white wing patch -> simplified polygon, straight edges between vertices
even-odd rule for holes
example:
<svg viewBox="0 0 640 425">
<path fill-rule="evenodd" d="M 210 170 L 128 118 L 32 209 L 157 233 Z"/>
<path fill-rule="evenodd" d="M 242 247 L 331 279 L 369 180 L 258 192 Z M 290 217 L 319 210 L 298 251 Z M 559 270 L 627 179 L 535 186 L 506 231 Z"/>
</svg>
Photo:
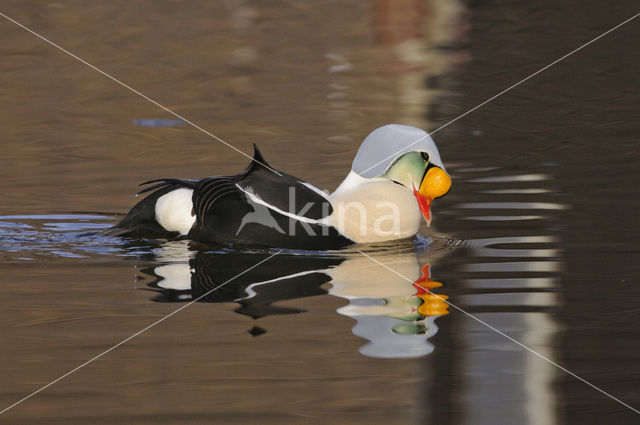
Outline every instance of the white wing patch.
<svg viewBox="0 0 640 425">
<path fill-rule="evenodd" d="M 191 228 L 196 221 L 196 217 L 191 214 L 193 209 L 192 198 L 193 189 L 181 188 L 172 191 L 158 198 L 155 207 L 155 216 L 158 223 L 164 228 L 169 231 L 178 232 L 183 236 L 188 234 Z"/>
<path fill-rule="evenodd" d="M 252 192 L 251 187 L 247 186 L 245 189 L 238 184 L 236 184 L 236 187 L 243 191 L 252 202 L 256 204 L 262 205 L 280 214 L 294 219 L 302 222 L 316 224 L 322 224 L 324 219 L 322 220 L 318 220 L 312 219 L 294 214 L 280 209 L 274 206 L 269 204 L 256 194 Z"/>
</svg>

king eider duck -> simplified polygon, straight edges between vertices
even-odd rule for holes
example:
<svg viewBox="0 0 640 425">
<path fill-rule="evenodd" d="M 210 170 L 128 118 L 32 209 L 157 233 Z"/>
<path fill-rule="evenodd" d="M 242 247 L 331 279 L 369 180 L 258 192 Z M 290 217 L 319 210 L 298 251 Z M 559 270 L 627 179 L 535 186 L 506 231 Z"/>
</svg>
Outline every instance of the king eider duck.
<svg viewBox="0 0 640 425">
<path fill-rule="evenodd" d="M 253 159 L 245 170 L 237 175 L 208 177 L 200 180 L 167 178 L 149 181 L 141 185 L 149 185 L 138 194 L 153 192 L 135 205 L 117 225 L 104 231 L 103 235 L 194 240 L 215 245 L 252 246 L 313 250 L 337 249 L 356 243 L 372 243 L 411 237 L 417 233 L 423 216 L 431 223 L 431 201 L 449 192 L 451 183 L 434 142 L 426 132 L 414 127 L 399 125 L 386 125 L 375 130 L 365 138 L 358 151 L 349 174 L 334 192 L 329 194 L 312 185 L 269 166 L 256 145 Z"/>
</svg>

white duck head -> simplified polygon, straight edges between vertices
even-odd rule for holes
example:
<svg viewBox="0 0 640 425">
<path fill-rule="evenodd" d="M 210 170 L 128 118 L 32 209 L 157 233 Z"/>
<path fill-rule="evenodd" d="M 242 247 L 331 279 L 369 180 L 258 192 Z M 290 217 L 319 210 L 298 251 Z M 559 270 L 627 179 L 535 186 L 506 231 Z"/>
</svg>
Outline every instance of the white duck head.
<svg viewBox="0 0 640 425">
<path fill-rule="evenodd" d="M 434 199 L 445 195 L 451 187 L 451 179 L 447 173 L 435 144 L 429 135 L 423 130 L 409 126 L 391 124 L 376 129 L 366 137 L 359 149 L 353 162 L 351 171 L 334 193 L 329 196 L 334 210 L 330 218 L 330 223 L 348 237 L 357 242 L 373 242 L 410 237 L 419 230 L 421 212 L 429 225 L 431 221 L 431 203 Z"/>
</svg>

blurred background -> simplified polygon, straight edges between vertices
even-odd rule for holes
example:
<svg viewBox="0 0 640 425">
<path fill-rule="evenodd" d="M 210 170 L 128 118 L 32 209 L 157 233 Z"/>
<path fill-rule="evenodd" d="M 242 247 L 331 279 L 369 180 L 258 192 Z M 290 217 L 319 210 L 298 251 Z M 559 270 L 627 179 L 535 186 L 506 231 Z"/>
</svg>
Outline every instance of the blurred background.
<svg viewBox="0 0 640 425">
<path fill-rule="evenodd" d="M 564 1 L 515 2 L 496 0 L 253 1 L 249 0 L 101 2 L 3 0 L 0 11 L 245 152 L 256 142 L 271 165 L 331 191 L 346 177 L 359 144 L 371 130 L 388 123 L 408 124 L 432 131 L 638 12 L 637 2 Z M 445 283 L 440 291 L 455 303 L 630 405 L 640 407 L 638 254 L 639 108 L 640 21 L 636 19 L 485 106 L 432 134 L 454 183 L 451 193 L 433 203 L 434 227 L 422 231 L 438 242 L 436 249 L 417 253 L 416 271 L 430 263 L 432 279 Z M 342 309 L 355 299 L 388 299 L 384 294 L 352 293 L 334 283 L 318 296 L 286 299 L 282 305 L 306 312 L 257 318 L 234 313 L 233 298 L 192 307 L 0 417 L 5 423 L 315 423 L 503 424 L 637 423 L 637 414 L 453 309 L 430 324 L 429 349 L 412 358 L 379 358 L 360 353 L 367 336 L 351 328 L 362 321 Z M 93 245 L 63 235 L 71 221 L 105 226 L 133 206 L 138 183 L 155 178 L 233 174 L 245 168 L 248 159 L 188 125 L 145 100 L 0 17 L 0 147 L 0 244 L 0 333 L 0 410 L 177 307 L 154 301 L 140 269 L 165 265 L 161 247 L 140 255 L 115 241 Z"/>
</svg>

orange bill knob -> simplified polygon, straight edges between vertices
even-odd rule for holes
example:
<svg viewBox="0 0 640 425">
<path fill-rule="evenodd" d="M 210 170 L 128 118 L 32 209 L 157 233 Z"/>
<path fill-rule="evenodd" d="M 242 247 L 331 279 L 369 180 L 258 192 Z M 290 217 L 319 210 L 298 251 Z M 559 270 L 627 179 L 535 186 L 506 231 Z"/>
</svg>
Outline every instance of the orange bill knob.
<svg viewBox="0 0 640 425">
<path fill-rule="evenodd" d="M 430 225 L 431 219 L 431 212 L 430 210 L 433 199 L 443 196 L 450 190 L 452 183 L 450 176 L 445 171 L 435 165 L 429 169 L 425 175 L 418 191 L 414 188 L 414 195 L 416 198 L 421 211 L 426 220 Z"/>
</svg>

